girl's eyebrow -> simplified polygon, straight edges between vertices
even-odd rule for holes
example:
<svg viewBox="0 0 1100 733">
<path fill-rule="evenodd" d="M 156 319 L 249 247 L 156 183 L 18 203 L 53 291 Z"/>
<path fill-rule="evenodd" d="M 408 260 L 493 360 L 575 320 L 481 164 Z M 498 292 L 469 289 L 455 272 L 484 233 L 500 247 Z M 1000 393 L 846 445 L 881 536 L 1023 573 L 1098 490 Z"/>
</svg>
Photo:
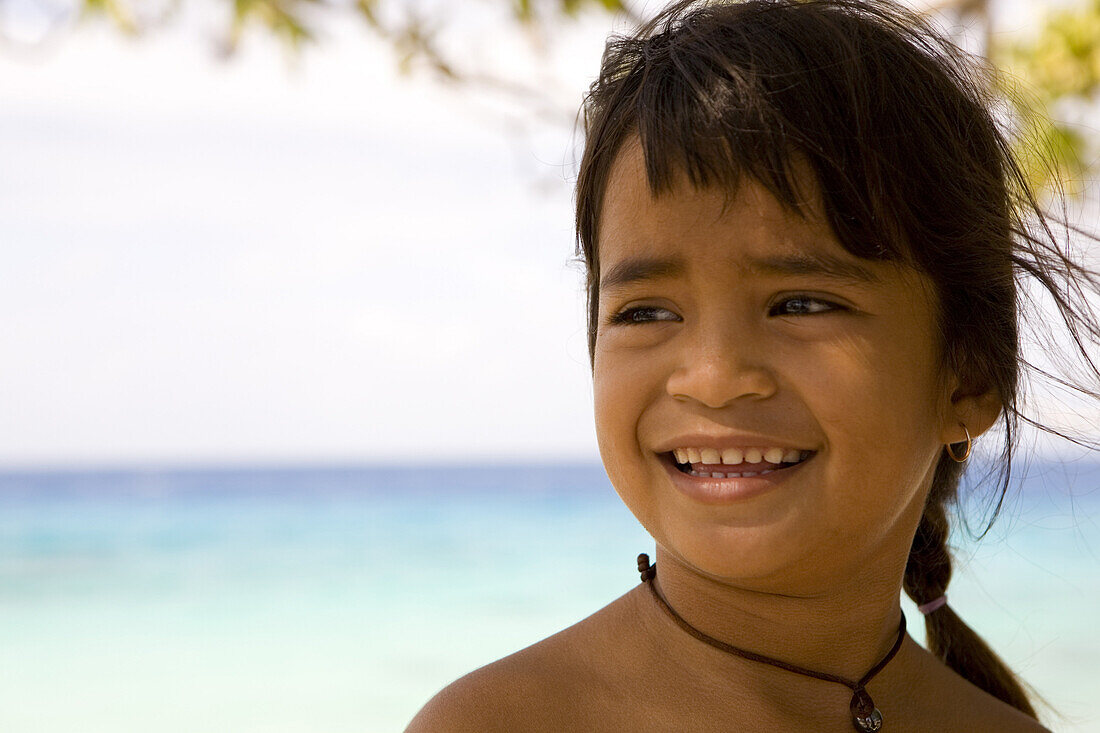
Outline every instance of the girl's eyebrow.
<svg viewBox="0 0 1100 733">
<path fill-rule="evenodd" d="M 879 283 L 880 277 L 869 268 L 852 259 L 840 257 L 826 252 L 801 252 L 748 259 L 743 265 L 749 273 L 776 276 L 810 275 L 859 284 Z M 664 258 L 637 257 L 624 259 L 609 268 L 600 281 L 599 291 L 613 290 L 630 284 L 658 279 L 680 277 L 686 273 L 687 268 L 684 260 L 678 257 Z"/>
<path fill-rule="evenodd" d="M 812 251 L 801 252 L 749 259 L 745 266 L 751 272 L 766 275 L 811 275 L 860 284 L 878 283 L 881 278 L 869 268 L 852 258 L 841 257 L 827 252 Z"/>
<path fill-rule="evenodd" d="M 678 277 L 683 275 L 687 269 L 683 258 L 654 258 L 638 257 L 624 259 L 609 268 L 601 278 L 599 286 L 600 291 L 612 290 L 629 284 L 656 279 Z"/>
</svg>

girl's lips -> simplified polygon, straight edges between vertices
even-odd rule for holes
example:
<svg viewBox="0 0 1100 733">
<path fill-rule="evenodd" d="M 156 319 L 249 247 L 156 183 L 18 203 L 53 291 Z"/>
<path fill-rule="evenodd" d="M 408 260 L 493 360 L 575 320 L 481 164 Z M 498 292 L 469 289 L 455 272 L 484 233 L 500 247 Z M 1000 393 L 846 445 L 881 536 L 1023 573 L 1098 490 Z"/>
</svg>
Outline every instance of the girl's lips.
<svg viewBox="0 0 1100 733">
<path fill-rule="evenodd" d="M 715 505 L 730 504 L 746 500 L 766 492 L 791 479 L 802 467 L 816 456 L 816 451 L 800 462 L 773 469 L 769 464 L 714 465 L 721 473 L 756 473 L 755 468 L 759 471 L 757 475 L 720 478 L 698 476 L 686 473 L 678 467 L 671 453 L 661 454 L 660 458 L 674 485 L 680 492 L 699 503 Z"/>
</svg>

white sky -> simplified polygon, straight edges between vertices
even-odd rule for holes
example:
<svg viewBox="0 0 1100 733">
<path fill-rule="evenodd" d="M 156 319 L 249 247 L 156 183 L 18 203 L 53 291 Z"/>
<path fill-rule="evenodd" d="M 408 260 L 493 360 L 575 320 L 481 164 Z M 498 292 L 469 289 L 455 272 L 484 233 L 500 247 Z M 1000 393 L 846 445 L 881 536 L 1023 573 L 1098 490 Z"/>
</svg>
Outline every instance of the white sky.
<svg viewBox="0 0 1100 733">
<path fill-rule="evenodd" d="M 596 459 L 580 271 L 572 260 L 572 130 L 567 126 L 519 125 L 505 104 L 394 73 L 390 50 L 356 28 L 330 27 L 325 42 L 289 64 L 283 50 L 265 37 L 248 37 L 240 56 L 220 62 L 208 41 L 218 17 L 200 10 L 164 31 L 133 43 L 97 23 L 71 31 L 32 51 L 0 47 L 0 283 L 0 466 L 164 462 Z M 609 20 L 595 15 L 564 30 L 548 64 L 564 110 L 574 105 L 596 71 Z M 538 72 L 519 39 L 499 34 L 500 23 L 484 13 L 460 19 L 479 64 L 520 74 Z"/>
<path fill-rule="evenodd" d="M 356 28 L 330 29 L 331 37 L 290 66 L 283 49 L 263 38 L 250 38 L 238 59 L 220 64 L 206 41 L 216 22 L 207 16 L 134 44 L 95 25 L 79 29 L 30 54 L 0 54 L 0 158 L 5 161 L 0 183 L 0 406 L 0 464 L 233 461 L 570 458 L 596 460 L 579 269 L 569 264 L 573 251 L 568 125 L 515 134 L 513 120 L 458 92 L 394 74 L 390 51 Z M 570 63 L 555 62 L 563 79 L 575 65 L 571 96 L 577 100 L 597 66 L 608 21 L 582 23 L 564 35 Z"/>
</svg>

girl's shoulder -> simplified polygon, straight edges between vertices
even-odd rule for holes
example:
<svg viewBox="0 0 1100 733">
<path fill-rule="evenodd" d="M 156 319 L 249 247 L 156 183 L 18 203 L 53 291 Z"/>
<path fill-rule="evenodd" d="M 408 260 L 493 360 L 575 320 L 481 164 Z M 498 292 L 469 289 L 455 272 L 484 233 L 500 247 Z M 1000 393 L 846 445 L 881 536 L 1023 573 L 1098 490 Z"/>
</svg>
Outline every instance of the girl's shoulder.
<svg viewBox="0 0 1100 733">
<path fill-rule="evenodd" d="M 952 730 L 985 731 L 992 733 L 1049 733 L 1048 729 L 1031 717 L 981 689 L 952 670 L 922 647 L 913 643 L 917 651 L 911 673 L 903 682 L 907 688 L 900 696 L 907 709 L 918 714 L 912 715 L 905 728 L 913 730 Z"/>
<path fill-rule="evenodd" d="M 663 650 L 646 643 L 637 623 L 646 600 L 640 585 L 587 618 L 543 640 L 461 677 L 434 696 L 411 722 L 405 733 L 461 733 L 590 731 L 713 730 L 714 717 L 708 717 L 705 692 L 697 689 L 689 706 L 673 704 L 691 688 L 675 684 L 671 678 L 692 675 L 680 665 L 658 669 L 653 663 Z M 881 701 L 890 705 L 891 729 L 897 733 L 961 730 L 994 733 L 1041 733 L 1048 730 L 1034 720 L 963 679 L 910 639 L 907 645 L 912 651 L 901 680 L 897 676 L 888 696 Z M 734 683 L 724 696 L 720 717 L 728 721 L 731 711 L 728 700 L 739 697 Z M 667 707 L 659 704 L 662 697 L 653 695 L 655 685 L 669 696 Z"/>
<path fill-rule="evenodd" d="M 632 590 L 581 621 L 532 645 L 473 671 L 453 682 L 438 693 L 424 706 L 405 730 L 410 733 L 519 731 L 608 730 L 608 713 L 622 706 L 610 698 L 623 695 L 639 660 L 633 659 L 630 645 L 624 645 L 616 633 L 629 618 Z"/>
</svg>

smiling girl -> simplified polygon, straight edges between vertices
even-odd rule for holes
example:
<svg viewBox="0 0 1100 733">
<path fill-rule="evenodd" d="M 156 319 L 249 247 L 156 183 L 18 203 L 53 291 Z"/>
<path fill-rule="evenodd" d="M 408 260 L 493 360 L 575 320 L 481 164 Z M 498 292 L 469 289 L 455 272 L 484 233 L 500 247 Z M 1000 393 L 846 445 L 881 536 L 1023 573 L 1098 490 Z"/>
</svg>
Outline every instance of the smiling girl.
<svg viewBox="0 0 1100 733">
<path fill-rule="evenodd" d="M 1097 398 L 1097 374 L 1086 351 L 1100 333 L 1087 293 L 1097 291 L 1097 276 L 1065 257 L 1029 191 L 986 99 L 987 85 L 967 57 L 920 20 L 891 4 L 858 0 L 678 2 L 631 37 L 612 40 L 586 105 L 586 146 L 577 186 L 577 232 L 588 273 L 589 325 L 598 442 L 607 473 L 621 498 L 656 541 L 656 565 L 639 557 L 640 586 L 561 633 L 464 677 L 434 697 L 408 731 L 1044 731 L 1020 682 L 945 601 L 951 570 L 947 517 L 975 440 L 1000 423 L 1003 494 L 1014 443 L 1021 373 L 1019 288 L 1030 278 L 1050 295 L 1091 372 L 1079 392 Z M 926 615 L 927 651 L 907 636 L 899 598 L 903 589 Z"/>
</svg>

